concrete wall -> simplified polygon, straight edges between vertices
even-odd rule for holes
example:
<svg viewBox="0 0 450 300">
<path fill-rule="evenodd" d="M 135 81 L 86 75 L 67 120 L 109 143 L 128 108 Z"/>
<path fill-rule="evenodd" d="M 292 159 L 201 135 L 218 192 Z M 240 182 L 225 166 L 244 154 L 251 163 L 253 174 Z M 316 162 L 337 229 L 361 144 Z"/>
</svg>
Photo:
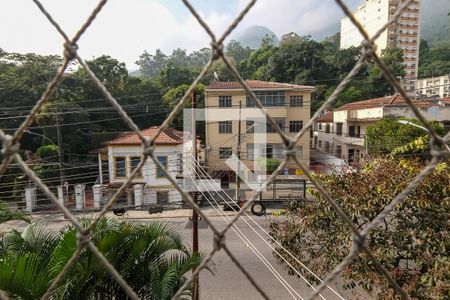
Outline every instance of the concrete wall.
<svg viewBox="0 0 450 300">
<path fill-rule="evenodd" d="M 373 36 L 384 24 L 388 22 L 389 12 L 389 0 L 367 0 L 364 4 L 358 7 L 354 12 L 355 17 L 363 26 L 370 36 Z M 341 42 L 340 46 L 342 50 L 352 46 L 359 47 L 363 39 L 362 35 L 360 34 L 358 30 L 348 18 L 344 18 L 341 22 Z M 380 54 L 382 49 L 386 48 L 387 44 L 387 32 L 386 29 L 376 41 L 377 49 L 377 53 Z"/>
<path fill-rule="evenodd" d="M 225 165 L 224 160 L 219 158 L 219 148 L 224 147 L 230 147 L 236 155 L 238 128 L 238 120 L 237 110 L 239 106 L 239 100 L 242 104 L 241 125 L 241 133 L 246 132 L 246 120 L 250 120 L 255 117 L 259 118 L 263 116 L 259 110 L 253 107 L 246 110 L 246 93 L 242 90 L 223 90 L 219 91 L 211 90 L 206 91 L 206 111 L 205 116 L 207 121 L 206 132 L 206 153 L 208 166 L 215 169 L 230 169 Z M 296 133 L 289 133 L 289 122 L 294 120 L 303 121 L 303 126 L 309 121 L 310 117 L 311 91 L 299 91 L 287 90 L 285 97 L 286 106 L 280 107 L 266 107 L 266 112 L 273 118 L 285 118 L 285 132 L 292 136 Z M 247 149 L 247 144 L 253 144 L 254 133 L 246 133 L 241 146 L 241 156 L 244 163 L 252 170 L 255 162 L 248 160 L 246 155 Z M 309 159 L 310 137 L 309 133 L 305 133 L 296 145 L 302 149 L 302 162 L 309 165 Z M 228 134 L 220 134 L 218 120 L 228 121 L 232 121 L 232 132 Z M 303 95 L 303 107 L 289 107 L 290 95 Z M 228 95 L 232 96 L 232 108 L 223 107 L 219 108 L 219 95 Z M 267 143 L 274 144 L 281 144 L 281 139 L 277 133 L 267 133 L 265 136 Z M 294 164 L 291 163 L 288 167 L 295 168 Z M 252 111 L 258 111 L 254 114 Z"/>
<path fill-rule="evenodd" d="M 131 167 L 131 157 L 140 157 L 142 152 L 142 146 L 128 146 L 124 145 L 122 146 L 109 146 L 108 149 L 109 177 L 111 182 L 125 182 L 132 172 Z M 157 145 L 155 149 L 155 156 L 167 156 L 167 167 L 170 174 L 175 178 L 180 167 L 179 161 L 182 145 L 171 146 Z M 142 176 L 134 178 L 132 183 L 142 183 L 152 185 L 172 185 L 166 177 L 156 177 L 156 167 L 154 162 L 149 158 L 143 167 L 142 172 Z M 126 157 L 126 176 L 122 178 L 117 178 L 115 175 L 114 157 Z"/>
<path fill-rule="evenodd" d="M 431 107 L 419 108 L 419 109 L 423 114 L 427 120 L 441 122 L 446 121 L 450 121 L 450 106 L 442 106 L 436 105 Z M 409 107 L 384 107 L 384 115 L 387 117 L 396 117 L 417 118 Z"/>
</svg>

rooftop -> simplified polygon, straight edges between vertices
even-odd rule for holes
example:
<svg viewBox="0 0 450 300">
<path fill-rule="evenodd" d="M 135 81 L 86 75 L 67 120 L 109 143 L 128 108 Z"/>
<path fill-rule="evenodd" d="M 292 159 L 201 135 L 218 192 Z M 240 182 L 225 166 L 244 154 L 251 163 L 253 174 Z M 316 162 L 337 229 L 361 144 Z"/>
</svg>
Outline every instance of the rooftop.
<svg viewBox="0 0 450 300">
<path fill-rule="evenodd" d="M 177 130 L 172 128 L 167 128 L 162 130 L 161 134 L 155 139 L 155 144 L 172 145 L 178 145 L 183 143 L 183 132 Z M 136 133 L 129 133 L 127 134 L 123 134 L 117 138 L 106 143 L 108 145 L 139 145 L 143 143 Z M 141 131 L 144 136 L 148 138 L 153 138 L 156 134 L 159 128 L 158 126 L 154 126 L 147 129 Z"/>
<path fill-rule="evenodd" d="M 398 95 L 388 96 L 384 97 L 348 103 L 335 109 L 335 111 L 351 110 L 366 109 L 381 107 L 390 106 L 408 106 L 408 104 L 402 96 Z M 421 108 L 434 106 L 438 106 L 438 103 L 436 101 L 422 100 L 412 100 L 416 107 L 421 107 Z"/>
<path fill-rule="evenodd" d="M 333 111 L 330 111 L 326 113 L 322 116 L 316 119 L 317 122 L 322 123 L 332 123 L 333 121 Z"/>
<path fill-rule="evenodd" d="M 304 89 L 314 89 L 314 86 L 297 85 L 295 84 L 281 83 L 265 81 L 255 80 L 245 80 L 245 82 L 250 89 Z M 240 82 L 236 81 L 214 81 L 206 88 L 211 90 L 218 89 L 244 89 Z"/>
</svg>

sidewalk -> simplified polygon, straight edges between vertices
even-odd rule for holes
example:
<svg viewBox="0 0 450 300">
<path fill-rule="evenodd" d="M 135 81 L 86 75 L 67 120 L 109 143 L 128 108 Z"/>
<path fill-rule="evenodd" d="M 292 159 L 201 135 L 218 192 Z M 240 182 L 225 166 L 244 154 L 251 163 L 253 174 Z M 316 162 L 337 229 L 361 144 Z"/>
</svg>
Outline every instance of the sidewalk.
<svg viewBox="0 0 450 300">
<path fill-rule="evenodd" d="M 192 215 L 192 209 L 179 209 L 163 211 L 162 213 L 149 214 L 147 210 L 134 210 L 130 209 L 122 216 L 117 216 L 111 211 L 107 212 L 105 216 L 109 218 L 115 218 L 123 220 L 142 220 L 140 221 L 158 220 L 162 221 L 167 220 L 183 219 L 187 221 Z M 30 216 L 33 222 L 37 222 L 44 226 L 53 227 L 55 226 L 59 228 L 71 223 L 63 217 L 62 213 L 54 212 L 51 213 L 39 213 L 31 214 Z M 0 225 L 0 233 L 8 231 L 11 229 L 15 229 L 21 232 L 28 224 L 23 221 L 15 220 L 13 221 L 9 221 Z M 214 208 L 209 207 L 201 209 L 207 218 L 220 218 L 224 215 L 232 217 L 236 215 L 237 213 L 233 211 L 222 211 L 220 208 L 220 215 Z M 72 212 L 76 219 L 93 219 L 97 217 L 99 212 Z M 265 216 L 259 217 L 255 216 L 248 208 L 247 213 L 250 217 L 261 218 L 270 217 L 274 211 L 279 211 L 279 209 L 267 208 Z"/>
<path fill-rule="evenodd" d="M 149 214 L 147 210 L 136 210 L 130 209 L 122 216 L 117 216 L 111 211 L 107 212 L 106 215 L 107 217 L 132 219 L 161 219 L 184 218 L 190 218 L 192 215 L 192 209 L 180 209 L 168 210 L 158 213 Z M 222 211 L 222 208 L 218 208 L 219 212 L 218 212 L 213 208 L 210 207 L 206 208 L 202 208 L 202 212 L 208 217 L 221 217 L 222 215 L 233 216 L 237 214 L 237 212 L 231 211 Z M 50 218 L 54 221 L 67 221 L 61 213 L 53 213 L 51 214 L 32 214 L 31 216 L 33 220 L 47 219 Z M 96 218 L 99 212 L 71 212 L 77 219 L 82 218 Z M 272 212 L 278 210 L 276 209 L 267 208 L 266 212 L 266 216 L 272 215 Z M 246 211 L 249 215 L 253 216 L 253 215 L 250 209 Z"/>
</svg>

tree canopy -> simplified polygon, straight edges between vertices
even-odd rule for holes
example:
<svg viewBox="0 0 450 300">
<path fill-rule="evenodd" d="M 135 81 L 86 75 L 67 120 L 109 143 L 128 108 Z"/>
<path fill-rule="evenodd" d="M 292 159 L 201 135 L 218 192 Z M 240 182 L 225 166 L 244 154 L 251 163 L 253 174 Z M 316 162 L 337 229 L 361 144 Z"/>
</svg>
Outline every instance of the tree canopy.
<svg viewBox="0 0 450 300">
<path fill-rule="evenodd" d="M 449 251 L 450 247 L 448 213 L 450 209 L 449 168 L 445 163 L 438 166 L 401 204 L 397 205 L 391 214 L 385 218 L 383 223 L 372 232 L 366 241 L 374 256 L 386 269 L 392 277 L 412 299 L 447 299 L 450 295 L 450 281 L 449 272 L 450 264 Z M 312 198 L 304 201 L 289 203 L 286 209 L 287 214 L 285 220 L 276 221 L 272 224 L 271 233 L 283 246 L 319 276 L 326 277 L 349 253 L 352 243 L 352 233 L 349 227 L 317 190 L 311 189 Z M 365 163 L 353 171 L 344 174 L 316 175 L 318 181 L 325 190 L 337 203 L 350 218 L 360 231 L 375 218 L 386 205 L 392 201 L 421 170 L 425 166 L 423 162 L 414 160 L 401 160 L 377 159 Z M 396 299 L 395 293 L 384 276 L 378 272 L 366 254 L 360 253 L 341 274 L 345 287 L 350 289 L 360 286 L 377 299 Z M 288 258 L 289 262 L 301 270 L 300 266 L 292 259 Z M 314 283 L 317 279 L 309 274 L 304 275 Z M 386 176 L 386 174 L 395 174 L 395 176 Z"/>
<path fill-rule="evenodd" d="M 178 232 L 165 224 L 159 223 L 141 224 L 102 218 L 92 230 L 92 239 L 99 250 L 121 275 L 124 279 L 142 299 L 170 299 L 186 280 L 187 273 L 200 264 L 203 258 L 203 254 L 191 253 Z M 70 225 L 57 233 L 48 231 L 36 224 L 30 224 L 21 235 L 18 231 L 12 231 L 0 236 L 0 288 L 11 296 L 23 299 L 40 299 L 56 277 L 62 270 L 77 248 L 77 229 Z M 85 250 L 58 285 L 51 295 L 51 299 L 126 299 L 127 295 L 123 289 L 106 270 L 90 251 Z"/>
</svg>

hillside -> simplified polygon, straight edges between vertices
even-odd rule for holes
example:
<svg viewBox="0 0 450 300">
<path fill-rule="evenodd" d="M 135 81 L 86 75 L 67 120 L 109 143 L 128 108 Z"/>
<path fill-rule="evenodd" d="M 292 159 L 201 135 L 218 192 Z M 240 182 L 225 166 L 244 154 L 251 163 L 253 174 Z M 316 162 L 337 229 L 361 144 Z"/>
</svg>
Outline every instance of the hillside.
<svg viewBox="0 0 450 300">
<path fill-rule="evenodd" d="M 450 11 L 450 0 L 422 0 L 421 9 L 422 9 L 421 18 L 421 37 L 426 40 L 431 45 L 446 43 L 450 44 L 450 16 L 447 15 Z"/>
<path fill-rule="evenodd" d="M 263 26 L 252 26 L 248 28 L 237 38 L 238 43 L 239 41 L 243 47 L 249 47 L 252 49 L 257 49 L 260 47 L 262 40 L 266 37 L 273 37 L 274 39 L 275 45 L 279 45 L 279 40 L 273 32 L 269 29 Z"/>
</svg>

